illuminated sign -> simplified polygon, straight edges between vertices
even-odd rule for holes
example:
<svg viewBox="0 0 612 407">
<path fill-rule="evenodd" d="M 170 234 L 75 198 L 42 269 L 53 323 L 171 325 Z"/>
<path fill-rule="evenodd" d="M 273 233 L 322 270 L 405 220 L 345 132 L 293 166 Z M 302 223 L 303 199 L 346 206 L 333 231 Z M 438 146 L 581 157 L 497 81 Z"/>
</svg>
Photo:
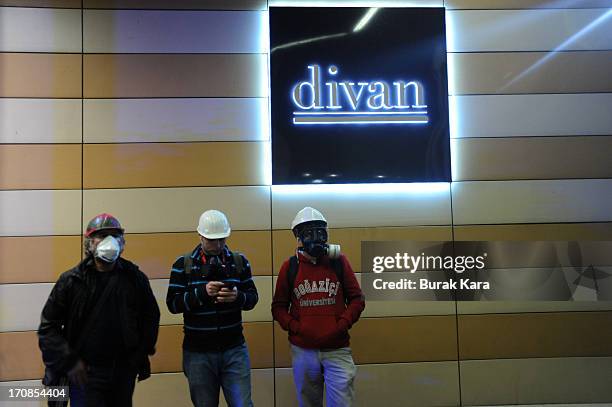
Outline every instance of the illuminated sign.
<svg viewBox="0 0 612 407">
<path fill-rule="evenodd" d="M 331 64 L 327 69 L 330 79 L 322 83 L 321 68 L 318 64 L 308 65 L 309 79 L 298 83 L 293 88 L 291 95 L 293 103 L 296 109 L 293 114 L 293 123 L 297 125 L 314 124 L 422 124 L 428 122 L 427 111 L 427 106 L 424 101 L 424 93 L 423 85 L 417 81 L 408 81 L 398 80 L 391 83 L 381 80 L 356 82 L 347 80 L 341 81 L 333 80 L 339 75 L 339 67 Z"/>
<path fill-rule="evenodd" d="M 269 8 L 270 26 L 270 113 L 272 156 L 272 185 L 449 182 L 451 178 L 446 49 L 445 8 L 359 7 L 273 7 Z"/>
</svg>

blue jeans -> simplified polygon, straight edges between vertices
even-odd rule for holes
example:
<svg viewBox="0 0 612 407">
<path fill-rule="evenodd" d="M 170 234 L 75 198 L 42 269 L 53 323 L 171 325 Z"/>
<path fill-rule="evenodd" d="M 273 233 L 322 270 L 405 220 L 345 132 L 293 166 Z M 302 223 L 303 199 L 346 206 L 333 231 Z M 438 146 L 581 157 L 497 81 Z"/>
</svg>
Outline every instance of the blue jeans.
<svg viewBox="0 0 612 407">
<path fill-rule="evenodd" d="M 354 379 L 356 375 L 356 367 L 353 360 L 351 349 L 347 347 L 343 348 L 326 350 L 306 349 L 291 345 L 292 355 L 292 365 L 298 400 L 300 407 L 323 407 L 323 386 L 325 385 L 327 407 L 349 407 L 354 405 Z"/>
<path fill-rule="evenodd" d="M 209 407 L 218 406 L 219 400 L 219 391 L 222 387 L 228 407 L 252 407 L 251 394 L 250 362 L 246 343 L 223 351 L 199 352 L 183 351 L 183 368 L 189 384 L 191 398 L 195 407 Z"/>
</svg>

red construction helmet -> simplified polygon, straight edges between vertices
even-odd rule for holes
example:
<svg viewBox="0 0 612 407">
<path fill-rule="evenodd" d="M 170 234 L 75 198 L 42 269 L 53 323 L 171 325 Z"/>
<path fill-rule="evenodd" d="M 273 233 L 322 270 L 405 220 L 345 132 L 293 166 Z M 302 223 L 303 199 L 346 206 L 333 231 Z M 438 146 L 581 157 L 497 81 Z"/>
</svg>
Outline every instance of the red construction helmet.
<svg viewBox="0 0 612 407">
<path fill-rule="evenodd" d="M 107 213 L 103 213 L 96 216 L 89 222 L 85 233 L 85 237 L 90 237 L 94 233 L 101 230 L 109 229 L 113 229 L 118 230 L 122 233 L 124 233 L 124 230 L 121 226 L 120 222 L 113 216 Z"/>
</svg>

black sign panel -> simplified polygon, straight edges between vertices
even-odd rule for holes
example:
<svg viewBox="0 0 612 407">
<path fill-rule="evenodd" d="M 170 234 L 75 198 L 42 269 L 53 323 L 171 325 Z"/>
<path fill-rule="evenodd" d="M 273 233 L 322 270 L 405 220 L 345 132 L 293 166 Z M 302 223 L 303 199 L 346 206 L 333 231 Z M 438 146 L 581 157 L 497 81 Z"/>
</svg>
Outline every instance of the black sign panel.
<svg viewBox="0 0 612 407">
<path fill-rule="evenodd" d="M 270 7 L 272 156 L 273 184 L 429 182 L 451 181 L 448 113 L 448 99 L 444 8 L 328 8 Z"/>
</svg>

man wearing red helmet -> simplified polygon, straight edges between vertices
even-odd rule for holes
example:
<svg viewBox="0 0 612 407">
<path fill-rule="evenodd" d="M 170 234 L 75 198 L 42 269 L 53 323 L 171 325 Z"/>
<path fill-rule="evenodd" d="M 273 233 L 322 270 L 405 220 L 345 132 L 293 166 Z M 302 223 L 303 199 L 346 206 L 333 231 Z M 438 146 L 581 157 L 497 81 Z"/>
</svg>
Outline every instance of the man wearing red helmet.
<svg viewBox="0 0 612 407">
<path fill-rule="evenodd" d="M 71 406 L 103 406 L 114 407 L 131 406 L 136 377 L 142 381 L 151 375 L 148 355 L 154 354 L 159 325 L 160 312 L 146 276 L 136 265 L 121 257 L 125 245 L 124 230 L 117 219 L 109 214 L 103 213 L 95 217 L 89 222 L 84 237 L 84 260 L 76 266 L 60 275 L 44 307 L 38 332 L 40 348 L 46 368 L 43 383 L 47 385 L 69 385 Z"/>
</svg>

